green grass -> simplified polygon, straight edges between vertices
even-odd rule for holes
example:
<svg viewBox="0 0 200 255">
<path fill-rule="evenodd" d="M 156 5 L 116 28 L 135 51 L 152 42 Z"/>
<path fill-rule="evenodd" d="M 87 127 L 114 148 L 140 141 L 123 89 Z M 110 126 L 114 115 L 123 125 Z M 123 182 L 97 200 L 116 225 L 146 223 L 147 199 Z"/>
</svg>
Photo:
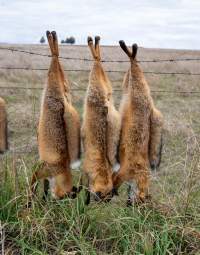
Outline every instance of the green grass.
<svg viewBox="0 0 200 255">
<path fill-rule="evenodd" d="M 177 176 L 178 168 L 184 163 L 182 162 L 176 170 L 176 175 L 173 174 L 166 176 L 162 173 L 156 173 L 154 177 L 151 191 L 154 195 L 152 202 L 145 205 L 135 206 L 131 208 L 126 207 L 125 203 L 126 197 L 125 184 L 120 191 L 120 197 L 115 197 L 111 203 L 96 203 L 92 202 L 89 206 L 84 206 L 84 191 L 74 200 L 66 199 L 62 201 L 57 201 L 53 200 L 49 197 L 46 203 L 41 200 L 41 188 L 39 190 L 38 196 L 34 199 L 31 210 L 26 208 L 27 198 L 29 187 L 28 181 L 37 161 L 35 155 L 22 156 L 17 159 L 7 155 L 1 162 L 2 178 L 0 189 L 0 215 L 1 225 L 5 234 L 5 249 L 12 254 L 68 254 L 65 252 L 77 252 L 73 254 L 178 254 L 197 254 L 200 250 L 200 210 L 200 198 L 199 183 L 196 179 L 198 173 L 198 155 L 194 153 L 187 167 L 188 172 L 187 179 L 182 176 Z M 75 182 L 79 174 L 75 171 Z M 184 180 L 184 191 L 182 185 Z M 170 167 L 168 173 L 171 173 Z M 156 186 L 157 192 L 154 191 Z"/>
<path fill-rule="evenodd" d="M 49 197 L 45 204 L 41 198 L 41 185 L 37 196 L 34 200 L 31 210 L 26 208 L 30 177 L 35 168 L 38 158 L 36 146 L 36 126 L 38 114 L 38 106 L 39 94 L 34 97 L 28 92 L 21 103 L 22 94 L 12 95 L 17 99 L 14 102 L 12 96 L 7 98 L 9 105 L 9 127 L 11 148 L 17 148 L 0 157 L 0 215 L 1 229 L 5 236 L 4 247 L 6 254 L 71 254 L 108 254 L 200 254 L 200 163 L 199 137 L 198 132 L 200 123 L 198 118 L 199 106 L 199 101 L 195 99 L 185 99 L 181 97 L 155 97 L 156 104 L 161 109 L 165 116 L 164 142 L 163 155 L 160 170 L 152 174 L 152 180 L 150 190 L 152 197 L 152 201 L 145 205 L 135 206 L 131 208 L 126 208 L 126 185 L 124 184 L 120 190 L 120 196 L 115 198 L 108 204 L 92 202 L 89 206 L 84 206 L 84 192 L 81 192 L 77 199 L 73 200 L 55 201 Z M 82 113 L 82 96 L 76 100 L 76 108 Z M 80 173 L 75 170 L 74 174 L 76 183 Z M 27 154 L 27 148 L 32 152 Z"/>
</svg>

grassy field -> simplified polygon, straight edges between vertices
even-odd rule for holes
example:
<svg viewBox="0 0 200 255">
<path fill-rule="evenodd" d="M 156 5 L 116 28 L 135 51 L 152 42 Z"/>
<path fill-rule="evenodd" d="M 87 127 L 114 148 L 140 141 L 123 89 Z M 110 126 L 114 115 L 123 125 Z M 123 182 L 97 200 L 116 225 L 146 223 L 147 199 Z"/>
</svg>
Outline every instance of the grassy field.
<svg viewBox="0 0 200 255">
<path fill-rule="evenodd" d="M 200 127 L 199 111 L 200 107 L 200 93 L 189 93 L 193 91 L 200 92 L 200 76 L 168 75 L 153 75 L 147 74 L 146 78 L 149 83 L 156 106 L 161 110 L 165 118 L 164 133 L 164 144 L 162 162 L 159 171 L 152 173 L 152 179 L 150 191 L 152 195 L 152 200 L 149 204 L 126 208 L 126 184 L 121 188 L 119 197 L 114 197 L 110 204 L 92 203 L 88 206 L 83 205 L 84 193 L 74 200 L 53 201 L 50 197 L 45 204 L 41 198 L 41 190 L 35 200 L 32 209 L 25 209 L 29 187 L 30 177 L 36 166 L 38 158 L 36 133 L 42 89 L 46 81 L 47 71 L 0 70 L 0 96 L 7 101 L 9 145 L 10 150 L 0 157 L 0 245 L 5 254 L 117 254 L 200 254 Z M 0 66 L 10 67 L 15 66 L 19 67 L 42 68 L 49 66 L 49 58 L 10 52 L 0 50 Z M 158 59 L 200 57 L 200 51 L 148 49 L 141 48 L 137 59 Z M 143 63 L 142 68 L 147 71 L 174 72 L 200 72 L 200 62 L 194 62 L 156 63 Z M 81 114 L 86 87 L 88 83 L 88 72 L 67 72 L 74 90 L 72 92 L 74 104 Z M 61 46 L 61 56 L 91 58 L 87 47 L 80 46 Z M 116 106 L 119 105 L 121 94 L 120 90 L 123 77 L 123 73 L 108 73 L 112 81 Z M 126 57 L 118 47 L 105 47 L 102 50 L 103 59 L 126 59 Z M 91 62 L 68 60 L 62 60 L 64 67 L 71 69 L 90 69 Z M 15 48 L 43 53 L 49 53 L 47 45 L 11 45 Z M 126 71 L 128 63 L 104 63 L 105 69 Z M 81 172 L 74 170 L 74 182 L 76 183 Z M 35 89 L 27 89 L 31 87 Z"/>
</svg>

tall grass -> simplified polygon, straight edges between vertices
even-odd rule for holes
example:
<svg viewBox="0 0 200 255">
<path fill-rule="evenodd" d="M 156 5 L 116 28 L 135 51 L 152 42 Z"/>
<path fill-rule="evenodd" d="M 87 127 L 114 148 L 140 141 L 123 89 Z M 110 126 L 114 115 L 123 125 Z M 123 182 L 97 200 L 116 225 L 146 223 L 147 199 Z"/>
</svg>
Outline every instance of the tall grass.
<svg viewBox="0 0 200 255">
<path fill-rule="evenodd" d="M 153 200 L 145 205 L 135 206 L 131 208 L 127 208 L 125 204 L 126 196 L 126 191 L 125 184 L 120 191 L 120 197 L 106 204 L 92 202 L 89 206 L 85 206 L 84 201 L 84 192 L 75 200 L 66 199 L 62 201 L 55 201 L 49 197 L 46 203 L 42 202 L 40 189 L 38 196 L 34 199 L 31 210 L 26 208 L 27 196 L 29 189 L 29 178 L 36 162 L 35 156 L 22 156 L 18 157 L 13 155 L 4 157 L 1 164 L 1 177 L 2 175 L 0 190 L 0 214 L 2 238 L 2 244 L 5 254 L 197 254 L 200 250 L 200 213 L 199 209 L 200 202 L 199 179 L 199 150 L 191 155 L 186 154 L 185 161 L 187 165 L 180 176 L 176 175 L 166 176 L 160 173 L 154 174 L 152 188 Z M 79 173 L 76 172 L 74 176 L 78 178 Z M 157 190 L 155 194 L 155 186 Z"/>
</svg>

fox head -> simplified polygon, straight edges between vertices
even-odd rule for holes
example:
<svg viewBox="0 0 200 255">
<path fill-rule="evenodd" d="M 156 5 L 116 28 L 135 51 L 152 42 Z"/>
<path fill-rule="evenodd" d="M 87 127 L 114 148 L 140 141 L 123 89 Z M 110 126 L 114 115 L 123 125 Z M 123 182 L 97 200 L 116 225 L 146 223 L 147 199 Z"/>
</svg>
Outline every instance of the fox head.
<svg viewBox="0 0 200 255">
<path fill-rule="evenodd" d="M 60 174 L 54 177 L 49 178 L 50 186 L 50 188 L 52 196 L 53 197 L 56 199 L 62 199 L 68 197 L 74 199 L 72 198 L 76 198 L 77 190 L 78 189 L 74 186 L 72 186 L 72 184 L 70 180 L 64 175 L 62 174 Z"/>
<path fill-rule="evenodd" d="M 112 176 L 111 171 L 110 173 L 106 172 L 101 172 L 90 178 L 90 183 L 89 188 L 90 186 L 90 191 L 96 201 L 104 201 L 109 202 L 112 197 L 112 191 L 113 187 Z"/>
</svg>

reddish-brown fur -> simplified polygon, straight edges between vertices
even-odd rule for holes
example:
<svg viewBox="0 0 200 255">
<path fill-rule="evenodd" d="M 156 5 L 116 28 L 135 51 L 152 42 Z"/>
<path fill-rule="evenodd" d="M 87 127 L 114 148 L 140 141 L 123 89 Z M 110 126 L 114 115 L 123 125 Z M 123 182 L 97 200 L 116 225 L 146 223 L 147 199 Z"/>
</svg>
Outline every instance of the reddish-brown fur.
<svg viewBox="0 0 200 255">
<path fill-rule="evenodd" d="M 72 182 L 72 177 L 70 169 L 70 163 L 80 157 L 80 122 L 78 114 L 71 103 L 70 94 L 70 88 L 69 81 L 65 79 L 64 72 L 59 61 L 58 55 L 59 56 L 57 36 L 55 32 L 47 32 L 47 36 L 52 55 L 52 58 L 48 74 L 48 80 L 43 95 L 38 130 L 38 144 L 40 159 L 43 163 L 33 175 L 31 186 L 34 193 L 35 189 L 35 182 L 39 179 L 48 179 L 50 183 L 52 195 L 57 198 L 61 198 L 73 191 Z"/>
<path fill-rule="evenodd" d="M 84 152 L 84 156 L 83 169 L 89 181 L 89 188 L 91 192 L 96 194 L 100 198 L 105 198 L 111 191 L 113 186 L 112 179 L 112 168 L 115 163 L 120 129 L 120 117 L 114 106 L 112 96 L 112 89 L 111 84 L 104 70 L 100 60 L 100 54 L 99 37 L 95 37 L 95 47 L 94 47 L 92 38 L 88 37 L 88 44 L 94 59 L 94 63 L 89 78 L 89 84 L 85 101 L 83 120 L 82 133 Z"/>
<path fill-rule="evenodd" d="M 7 118 L 6 109 L 6 105 L 5 101 L 1 98 L 0 99 L 0 153 L 4 153 L 8 148 L 8 143 L 7 138 L 8 140 L 7 133 Z"/>
<path fill-rule="evenodd" d="M 137 44 L 132 46 L 132 54 L 123 41 L 120 41 L 120 45 L 130 59 L 131 66 L 125 76 L 123 84 L 123 97 L 120 108 L 122 124 L 119 150 L 120 164 L 120 168 L 119 172 L 113 175 L 114 189 L 117 189 L 125 181 L 130 183 L 134 181 L 136 182 L 138 189 L 137 197 L 143 201 L 148 194 L 149 182 L 149 161 L 155 163 L 155 166 L 158 162 L 159 150 L 162 127 L 162 115 L 154 106 L 150 93 L 149 87 L 146 81 L 142 71 L 136 60 L 137 48 Z M 133 199 L 133 197 L 129 197 L 129 199 Z"/>
</svg>

